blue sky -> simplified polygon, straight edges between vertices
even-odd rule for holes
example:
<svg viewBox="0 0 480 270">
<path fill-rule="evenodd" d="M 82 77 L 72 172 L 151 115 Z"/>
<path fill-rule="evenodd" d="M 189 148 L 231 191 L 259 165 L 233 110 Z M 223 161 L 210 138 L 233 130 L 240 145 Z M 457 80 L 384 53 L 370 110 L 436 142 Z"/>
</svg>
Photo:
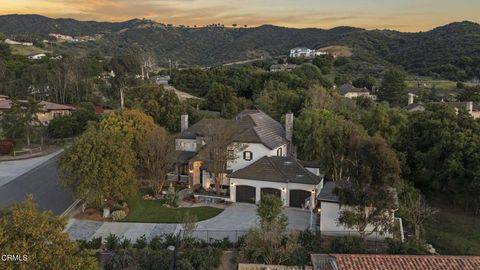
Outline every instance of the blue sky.
<svg viewBox="0 0 480 270">
<path fill-rule="evenodd" d="M 480 0 L 395 0 L 339 0 L 335 1 L 317 0 L 234 0 L 129 0 L 0 0 L 0 14 L 9 14 L 13 13 L 28 14 L 34 13 L 54 17 L 70 17 L 82 20 L 117 21 L 127 20 L 133 18 L 148 18 L 160 22 L 190 25 L 203 25 L 215 23 L 247 25 L 251 26 L 265 24 L 271 24 L 302 28 L 309 27 L 330 28 L 342 25 L 361 27 L 371 29 L 378 28 L 382 29 L 386 28 L 404 31 L 421 31 L 426 30 L 455 21 L 467 20 L 480 22 Z"/>
</svg>

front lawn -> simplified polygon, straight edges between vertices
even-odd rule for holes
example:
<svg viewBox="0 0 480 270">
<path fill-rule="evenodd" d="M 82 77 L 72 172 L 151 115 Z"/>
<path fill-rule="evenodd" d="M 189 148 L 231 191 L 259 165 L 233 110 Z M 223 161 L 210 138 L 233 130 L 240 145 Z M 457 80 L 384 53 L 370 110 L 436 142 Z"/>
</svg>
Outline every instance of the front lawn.
<svg viewBox="0 0 480 270">
<path fill-rule="evenodd" d="M 425 226 L 425 234 L 427 241 L 433 245 L 441 255 L 480 255 L 480 218 L 471 216 L 463 212 L 454 210 L 447 209 L 444 207 L 436 215 L 434 219 Z"/>
<path fill-rule="evenodd" d="M 159 223 L 180 223 L 180 218 L 185 212 L 189 212 L 197 217 L 198 221 L 209 219 L 221 213 L 224 209 L 221 209 L 210 207 L 175 208 L 164 207 L 160 201 L 144 200 L 142 198 L 143 193 L 138 193 L 138 194 L 128 199 L 129 215 L 122 221 L 127 222 L 136 222 Z"/>
</svg>

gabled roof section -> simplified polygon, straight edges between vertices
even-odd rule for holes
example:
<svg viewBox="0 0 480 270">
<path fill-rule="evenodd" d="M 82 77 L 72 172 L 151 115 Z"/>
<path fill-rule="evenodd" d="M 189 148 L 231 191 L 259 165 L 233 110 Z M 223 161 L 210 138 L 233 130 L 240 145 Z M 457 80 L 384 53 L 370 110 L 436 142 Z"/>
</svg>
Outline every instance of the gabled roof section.
<svg viewBox="0 0 480 270">
<path fill-rule="evenodd" d="M 235 140 L 233 141 L 247 143 L 261 143 L 271 149 L 274 149 L 287 143 L 285 135 L 285 131 L 282 125 L 261 110 L 245 110 L 237 115 L 235 119 L 237 124 L 245 130 L 233 139 Z"/>
<path fill-rule="evenodd" d="M 323 187 L 320 193 L 318 194 L 317 199 L 317 200 L 321 201 L 328 202 L 338 203 L 339 201 L 338 195 L 334 194 L 334 190 L 336 186 L 335 182 L 331 181 L 329 182 L 325 182 Z"/>
<path fill-rule="evenodd" d="M 48 111 L 57 110 L 67 110 L 72 111 L 70 110 L 75 110 L 75 108 L 70 106 L 55 103 L 44 101 L 40 101 L 39 104 L 42 108 L 40 110 L 44 112 Z M 10 109 L 12 104 L 12 100 L 11 100 L 5 99 L 7 100 L 0 100 L 0 110 L 6 110 Z M 25 100 L 18 100 L 21 102 L 28 102 Z"/>
<path fill-rule="evenodd" d="M 286 183 L 295 183 L 316 185 L 321 182 L 321 177 L 317 176 L 306 169 L 295 159 L 290 157 L 279 157 L 275 156 L 269 157 L 265 156 L 256 161 L 252 164 L 242 169 L 236 171 L 229 175 L 230 178 L 236 178 L 249 180 L 253 180 Z"/>
<path fill-rule="evenodd" d="M 238 133 L 231 140 L 235 142 L 246 143 L 260 143 L 272 150 L 287 143 L 283 126 L 278 122 L 260 110 L 244 110 L 233 119 L 229 120 L 221 119 L 203 119 L 198 122 L 187 129 L 178 136 L 178 138 L 187 139 L 194 139 L 198 136 L 203 136 L 206 129 L 216 121 L 225 121 L 225 126 L 232 125 L 232 128 L 238 129 Z"/>
</svg>

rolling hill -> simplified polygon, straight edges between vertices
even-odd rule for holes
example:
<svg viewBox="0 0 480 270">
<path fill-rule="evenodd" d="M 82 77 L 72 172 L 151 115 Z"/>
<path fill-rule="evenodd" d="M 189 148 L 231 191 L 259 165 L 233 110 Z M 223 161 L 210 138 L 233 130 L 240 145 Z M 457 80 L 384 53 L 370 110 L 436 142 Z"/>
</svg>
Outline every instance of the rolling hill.
<svg viewBox="0 0 480 270">
<path fill-rule="evenodd" d="M 168 58 L 177 61 L 182 66 L 209 66 L 224 63 L 262 57 L 273 57 L 287 54 L 290 49 L 297 46 L 316 48 L 331 46 L 344 46 L 352 51 L 352 61 L 349 65 L 349 69 L 377 73 L 390 66 L 401 66 L 413 74 L 453 80 L 466 80 L 480 76 L 480 25 L 472 22 L 459 22 L 446 25 L 426 32 L 408 33 L 386 30 L 367 30 L 351 27 L 339 27 L 327 30 L 314 28 L 298 29 L 266 25 L 249 28 L 226 28 L 222 26 L 196 27 L 176 27 L 147 20 L 134 19 L 124 22 L 113 23 L 109 22 L 79 21 L 71 19 L 54 19 L 38 15 L 0 15 L 0 32 L 4 32 L 8 36 L 25 35 L 37 38 L 46 38 L 50 32 L 76 36 L 83 35 L 104 34 L 100 40 L 81 43 L 72 43 L 61 46 L 66 53 L 99 49 L 106 55 L 122 54 L 137 50 L 141 50 L 155 53 L 161 63 L 168 63 Z"/>
</svg>

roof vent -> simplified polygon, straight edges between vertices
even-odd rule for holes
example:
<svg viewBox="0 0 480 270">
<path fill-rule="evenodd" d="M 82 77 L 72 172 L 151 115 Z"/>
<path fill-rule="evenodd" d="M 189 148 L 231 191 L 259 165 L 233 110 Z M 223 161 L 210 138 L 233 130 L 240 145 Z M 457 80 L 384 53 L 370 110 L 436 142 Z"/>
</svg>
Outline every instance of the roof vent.
<svg viewBox="0 0 480 270">
<path fill-rule="evenodd" d="M 290 165 L 294 163 L 291 161 L 286 161 L 285 160 L 284 165 Z"/>
<path fill-rule="evenodd" d="M 298 174 L 297 173 L 296 178 L 302 178 L 305 176 L 302 174 Z"/>
</svg>

